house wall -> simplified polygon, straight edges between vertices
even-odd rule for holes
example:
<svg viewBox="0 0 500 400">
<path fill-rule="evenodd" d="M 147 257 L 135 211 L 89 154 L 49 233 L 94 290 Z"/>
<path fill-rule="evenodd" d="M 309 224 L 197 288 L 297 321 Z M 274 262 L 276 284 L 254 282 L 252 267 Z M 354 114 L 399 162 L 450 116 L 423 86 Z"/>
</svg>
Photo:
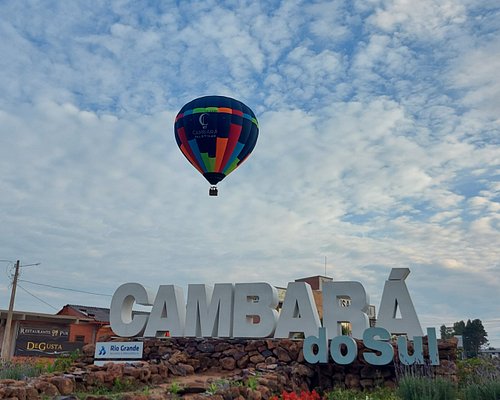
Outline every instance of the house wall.
<svg viewBox="0 0 500 400">
<path fill-rule="evenodd" d="M 69 341 L 72 342 L 80 341 L 82 340 L 77 340 L 77 336 L 83 336 L 84 338 L 83 342 L 86 344 L 91 343 L 95 343 L 95 335 L 96 327 L 92 324 L 70 324 L 70 330 Z"/>
</svg>

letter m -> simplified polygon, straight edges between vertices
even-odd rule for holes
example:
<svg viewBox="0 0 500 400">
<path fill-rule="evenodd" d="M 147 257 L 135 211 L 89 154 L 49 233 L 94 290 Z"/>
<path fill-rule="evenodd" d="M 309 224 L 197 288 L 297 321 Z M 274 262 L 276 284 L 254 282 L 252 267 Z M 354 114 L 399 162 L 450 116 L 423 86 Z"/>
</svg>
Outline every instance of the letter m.
<svg viewBox="0 0 500 400">
<path fill-rule="evenodd" d="M 186 313 L 185 336 L 192 337 L 232 337 L 233 295 L 233 284 L 228 283 L 226 284 L 217 284 L 213 287 L 202 284 L 192 284 L 188 285 L 188 293 Z"/>
</svg>

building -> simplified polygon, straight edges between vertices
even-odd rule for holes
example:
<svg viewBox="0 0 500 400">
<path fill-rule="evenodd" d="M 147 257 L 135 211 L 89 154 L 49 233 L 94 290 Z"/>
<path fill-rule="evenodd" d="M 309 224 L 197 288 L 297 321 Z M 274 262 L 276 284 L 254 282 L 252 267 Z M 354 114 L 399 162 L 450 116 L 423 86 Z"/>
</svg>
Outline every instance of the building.
<svg viewBox="0 0 500 400">
<path fill-rule="evenodd" d="M 92 320 L 87 317 L 83 317 L 68 315 L 57 315 L 31 312 L 15 311 L 12 314 L 12 322 L 8 341 L 5 340 L 6 336 L 5 328 L 8 315 L 8 310 L 0 310 L 0 335 L 1 355 L 3 359 L 9 359 L 13 357 L 55 357 L 69 353 L 83 346 L 83 342 L 79 342 L 71 339 L 71 326 L 80 327 L 89 324 Z"/>
<path fill-rule="evenodd" d="M 72 316 L 78 318 L 83 318 L 89 321 L 87 324 L 71 324 L 69 337 L 70 341 L 86 343 L 93 343 L 104 340 L 107 337 L 113 334 L 109 325 L 109 308 L 105 308 L 88 306 L 67 304 L 56 315 L 67 316 Z"/>
<path fill-rule="evenodd" d="M 328 282 L 332 282 L 333 278 L 325 276 L 318 275 L 304 278 L 296 279 L 295 282 L 304 282 L 308 283 L 311 287 L 312 290 L 317 291 L 322 291 L 322 289 L 323 283 Z"/>
<path fill-rule="evenodd" d="M 500 358 L 500 349 L 496 348 L 490 348 L 486 349 L 480 349 L 479 352 L 479 356 L 487 358 Z"/>
<path fill-rule="evenodd" d="M 322 294 L 323 284 L 326 282 L 333 282 L 333 278 L 325 276 L 319 275 L 309 277 L 297 279 L 294 281 L 299 282 L 304 282 L 308 283 L 311 287 L 313 294 L 314 299 L 317 307 L 320 319 L 322 319 L 323 315 L 323 301 Z M 368 315 L 369 319 L 370 327 L 374 327 L 376 322 L 376 310 L 374 305 L 370 305 L 368 311 Z M 347 297 L 340 299 L 340 305 L 346 307 L 350 306 L 350 298 Z M 343 329 L 346 333 L 350 332 L 350 324 L 346 322 L 347 323 L 342 323 Z"/>
</svg>

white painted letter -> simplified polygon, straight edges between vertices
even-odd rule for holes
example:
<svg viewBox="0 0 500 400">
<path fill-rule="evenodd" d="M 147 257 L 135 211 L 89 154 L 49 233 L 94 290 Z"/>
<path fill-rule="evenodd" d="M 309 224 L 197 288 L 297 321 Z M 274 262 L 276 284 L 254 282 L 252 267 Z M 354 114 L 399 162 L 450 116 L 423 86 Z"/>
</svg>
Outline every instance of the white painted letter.
<svg viewBox="0 0 500 400">
<path fill-rule="evenodd" d="M 192 284 L 188 285 L 188 291 L 185 332 L 185 336 L 190 337 L 231 337 L 233 305 L 233 284 L 215 284 L 215 288 L 202 284 Z"/>
<path fill-rule="evenodd" d="M 135 302 L 142 305 L 152 305 L 154 297 L 153 292 L 144 288 L 143 286 L 137 283 L 125 283 L 118 288 L 115 292 L 112 299 L 110 309 L 110 322 L 111 328 L 116 335 L 123 337 L 131 337 L 139 335 L 143 333 L 146 324 L 148 320 L 148 315 L 138 315 L 132 316 L 132 309 Z"/>
<path fill-rule="evenodd" d="M 388 279 L 385 283 L 376 325 L 384 328 L 393 334 L 406 334 L 410 338 L 417 336 L 422 336 L 422 329 L 405 282 L 406 278 L 411 271 L 407 268 L 393 268 Z M 400 312 L 401 318 L 397 318 L 398 306 Z"/>
<path fill-rule="evenodd" d="M 267 283 L 235 283 L 234 300 L 233 336 L 243 338 L 259 338 L 272 336 L 276 327 L 277 313 L 278 297 L 276 288 Z"/>
<path fill-rule="evenodd" d="M 293 333 L 304 333 L 304 337 L 312 336 L 317 333 L 321 325 L 317 310 L 310 285 L 304 282 L 290 282 L 288 284 L 283 306 L 280 313 L 274 338 L 286 338 L 293 337 Z"/>
<path fill-rule="evenodd" d="M 361 283 L 352 281 L 346 281 L 342 282 L 323 282 L 323 326 L 327 327 L 329 334 L 332 338 L 336 336 L 342 335 L 341 322 L 350 322 L 352 329 L 351 333 L 354 338 L 361 339 L 365 330 L 369 327 L 369 321 L 367 313 L 369 306 L 369 299 Z"/>
<path fill-rule="evenodd" d="M 182 337 L 184 332 L 185 314 L 186 310 L 184 297 L 182 288 L 172 285 L 161 285 L 158 290 L 145 332 L 145 337 L 155 337 L 158 333 L 163 336 L 168 331 L 171 337 Z"/>
</svg>

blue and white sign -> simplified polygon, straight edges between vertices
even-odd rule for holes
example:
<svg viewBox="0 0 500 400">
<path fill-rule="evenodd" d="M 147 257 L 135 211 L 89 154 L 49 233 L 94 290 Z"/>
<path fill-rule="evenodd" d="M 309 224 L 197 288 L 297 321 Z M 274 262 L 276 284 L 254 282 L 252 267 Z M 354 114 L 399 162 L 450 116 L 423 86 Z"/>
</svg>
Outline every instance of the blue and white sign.
<svg viewBox="0 0 500 400">
<path fill-rule="evenodd" d="M 96 359 L 142 359 L 143 353 L 143 342 L 97 342 L 96 345 L 94 357 Z"/>
</svg>

